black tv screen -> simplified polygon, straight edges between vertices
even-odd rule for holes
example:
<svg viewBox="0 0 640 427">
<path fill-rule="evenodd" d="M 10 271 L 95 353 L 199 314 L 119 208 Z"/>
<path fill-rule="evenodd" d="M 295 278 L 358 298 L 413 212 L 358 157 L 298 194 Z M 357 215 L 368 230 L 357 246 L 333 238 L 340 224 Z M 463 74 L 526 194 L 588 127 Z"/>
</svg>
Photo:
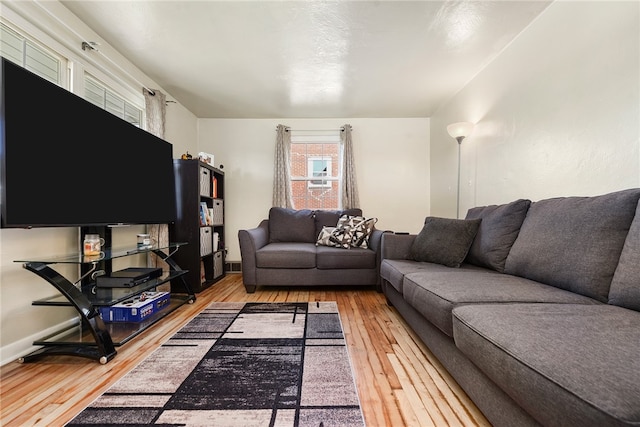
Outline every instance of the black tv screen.
<svg viewBox="0 0 640 427">
<path fill-rule="evenodd" d="M 172 223 L 176 218 L 176 209 L 172 145 L 144 130 L 137 127 L 70 92 L 2 58 L 0 97 L 1 227 L 8 228 Z"/>
</svg>

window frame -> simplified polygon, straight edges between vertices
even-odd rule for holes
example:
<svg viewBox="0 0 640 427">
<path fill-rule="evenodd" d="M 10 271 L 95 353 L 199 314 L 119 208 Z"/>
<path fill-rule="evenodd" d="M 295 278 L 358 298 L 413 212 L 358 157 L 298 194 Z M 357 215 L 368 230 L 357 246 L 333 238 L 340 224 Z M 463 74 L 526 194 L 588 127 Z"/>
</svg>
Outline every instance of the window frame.
<svg viewBox="0 0 640 427">
<path fill-rule="evenodd" d="M 343 146 L 341 134 L 339 130 L 324 131 L 304 130 L 290 130 L 291 134 L 291 148 L 290 161 L 293 166 L 294 162 L 294 157 L 296 154 L 295 145 L 309 145 L 316 144 L 335 145 L 336 149 L 336 155 L 321 153 L 316 153 L 308 154 L 305 150 L 306 164 L 306 175 L 301 175 L 295 176 L 293 167 L 289 177 L 292 183 L 301 182 L 306 182 L 306 188 L 308 192 L 315 191 L 324 191 L 325 193 L 313 195 L 314 199 L 320 197 L 323 201 L 332 198 L 336 199 L 336 203 L 319 209 L 341 209 L 342 202 L 341 198 L 343 174 L 342 172 Z M 328 165 L 327 175 L 320 179 L 313 175 L 312 162 L 316 160 L 326 160 Z M 298 198 L 293 194 L 295 204 L 297 209 L 317 209 L 306 204 L 303 206 L 299 206 L 295 203 Z M 334 182 L 337 182 L 336 191 L 338 193 L 330 194 L 334 186 Z M 309 201 L 312 197 L 306 197 L 305 200 Z M 312 181 L 320 181 L 323 183 L 315 183 Z M 335 171 L 337 167 L 337 173 L 333 176 Z M 333 196 L 325 198 L 326 195 Z"/>
<path fill-rule="evenodd" d="M 13 36 L 21 46 L 19 50 L 20 59 L 13 55 L 9 55 L 8 49 L 1 49 L 5 46 L 4 37 L 0 42 L 3 42 L 0 46 L 0 56 L 51 82 L 66 89 L 70 86 L 67 80 L 68 74 L 66 71 L 69 62 L 65 57 L 28 36 L 23 32 L 9 25 L 4 21 L 0 21 L 0 31 L 8 33 L 7 35 Z M 44 73 L 41 68 L 35 66 L 28 58 L 33 58 L 36 62 L 37 60 L 33 54 L 50 59 L 55 65 L 55 67 L 48 67 L 53 73 Z M 37 61 L 46 68 L 48 65 L 41 61 Z M 6 44 L 10 49 L 11 45 Z M 53 74 L 56 78 L 51 78 Z M 28 51 L 32 52 L 31 56 Z"/>
<path fill-rule="evenodd" d="M 80 97 L 85 99 L 85 73 L 89 74 L 98 81 L 112 93 L 123 100 L 137 111 L 141 111 L 138 127 L 146 130 L 146 108 L 144 96 L 140 86 L 136 85 L 132 86 L 128 82 L 133 78 L 129 75 L 120 73 L 125 71 L 114 63 L 119 70 L 114 69 L 108 64 L 98 61 L 86 62 L 74 52 L 68 48 L 68 41 L 63 37 L 59 38 L 53 37 L 47 31 L 44 21 L 37 24 L 24 18 L 21 13 L 21 9 L 15 11 L 9 8 L 5 8 L 0 19 L 0 23 L 10 32 L 20 39 L 26 39 L 30 44 L 42 50 L 60 61 L 58 85 Z M 16 62 L 11 57 L 7 59 Z M 107 58 L 108 62 L 114 62 Z M 133 120 L 127 120 L 130 124 Z"/>
<path fill-rule="evenodd" d="M 122 96 L 86 70 L 84 73 L 84 94 L 83 98 L 89 102 L 111 113 L 137 127 L 144 129 L 142 125 L 145 112 Z M 101 102 L 97 102 L 88 95 L 92 92 L 88 91 L 88 86 L 93 86 L 101 92 Z M 127 113 L 133 110 L 137 113 L 137 120 L 129 120 L 135 115 Z M 117 104 L 122 108 L 115 108 Z"/>
</svg>

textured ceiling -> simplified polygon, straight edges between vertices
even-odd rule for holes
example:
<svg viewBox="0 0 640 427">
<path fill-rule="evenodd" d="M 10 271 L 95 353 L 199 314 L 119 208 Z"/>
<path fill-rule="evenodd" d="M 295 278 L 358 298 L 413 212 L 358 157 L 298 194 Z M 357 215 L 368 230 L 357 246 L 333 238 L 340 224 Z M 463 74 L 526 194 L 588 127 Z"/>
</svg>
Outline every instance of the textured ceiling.
<svg viewBox="0 0 640 427">
<path fill-rule="evenodd" d="M 199 118 L 430 117 L 440 104 L 458 91 L 549 5 L 548 1 L 206 1 L 62 1 L 62 3 L 105 40 Z"/>
</svg>

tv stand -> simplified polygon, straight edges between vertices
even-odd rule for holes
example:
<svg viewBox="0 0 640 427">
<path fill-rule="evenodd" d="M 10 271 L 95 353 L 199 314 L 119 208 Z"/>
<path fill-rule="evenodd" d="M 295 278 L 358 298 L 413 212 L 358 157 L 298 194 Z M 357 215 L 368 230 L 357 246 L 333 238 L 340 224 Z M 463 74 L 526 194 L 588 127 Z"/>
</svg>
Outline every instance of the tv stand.
<svg viewBox="0 0 640 427">
<path fill-rule="evenodd" d="M 193 303 L 197 298 L 184 278 L 187 272 L 179 267 L 170 257 L 185 243 L 171 243 L 163 247 L 138 248 L 117 250 L 105 249 L 99 256 L 91 257 L 80 254 L 46 259 L 14 261 L 24 263 L 23 267 L 47 281 L 59 291 L 60 295 L 35 301 L 31 304 L 45 306 L 73 306 L 79 315 L 77 324 L 33 342 L 43 347 L 17 360 L 21 363 L 29 362 L 48 355 L 68 355 L 89 358 L 105 364 L 117 355 L 116 347 L 124 344 L 184 304 Z M 114 297 L 96 291 L 95 282 L 86 279 L 100 262 L 109 262 L 116 258 L 129 256 L 153 252 L 170 266 L 169 272 L 135 287 L 131 294 Z M 174 279 L 182 279 L 182 293 L 171 293 L 170 305 L 139 322 L 104 322 L 99 313 L 99 307 L 110 306 L 128 299 L 143 292 L 153 290 L 157 287 Z M 78 287 L 52 268 L 52 264 L 80 264 L 84 273 L 77 283 L 81 283 Z"/>
</svg>

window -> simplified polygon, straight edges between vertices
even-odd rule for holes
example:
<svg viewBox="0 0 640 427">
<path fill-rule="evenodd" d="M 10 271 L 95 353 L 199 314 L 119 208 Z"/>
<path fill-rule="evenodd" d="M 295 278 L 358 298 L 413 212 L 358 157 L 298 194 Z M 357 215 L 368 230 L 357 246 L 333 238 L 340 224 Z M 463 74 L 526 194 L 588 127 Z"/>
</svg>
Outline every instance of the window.
<svg viewBox="0 0 640 427">
<path fill-rule="evenodd" d="M 62 75 L 61 71 L 62 63 L 62 59 L 19 34 L 9 28 L 5 24 L 0 24 L 0 55 L 5 58 L 50 81 L 58 85 L 62 84 Z"/>
<path fill-rule="evenodd" d="M 66 59 L 47 49 L 22 35 L 17 31 L 0 22 L 0 56 L 1 56 L 62 87 L 70 87 L 65 80 L 68 76 Z M 84 79 L 84 98 L 94 104 L 138 127 L 142 127 L 143 110 L 126 100 L 97 79 L 85 72 Z"/>
<path fill-rule="evenodd" d="M 296 209 L 340 209 L 341 155 L 341 141 L 339 131 L 331 132 L 291 131 L 291 179 L 293 202 Z"/>
<path fill-rule="evenodd" d="M 332 165 L 332 159 L 328 157 L 321 158 L 315 157 L 308 159 L 308 165 L 307 169 L 310 174 L 309 178 L 326 177 L 331 177 Z M 331 183 L 329 181 L 324 179 L 320 180 L 314 179 L 308 180 L 308 188 L 321 187 L 331 187 Z"/>
<path fill-rule="evenodd" d="M 142 110 L 128 102 L 97 80 L 88 74 L 85 74 L 85 93 L 84 98 L 95 105 L 108 111 L 117 116 L 138 127 L 141 127 L 142 115 Z"/>
</svg>

